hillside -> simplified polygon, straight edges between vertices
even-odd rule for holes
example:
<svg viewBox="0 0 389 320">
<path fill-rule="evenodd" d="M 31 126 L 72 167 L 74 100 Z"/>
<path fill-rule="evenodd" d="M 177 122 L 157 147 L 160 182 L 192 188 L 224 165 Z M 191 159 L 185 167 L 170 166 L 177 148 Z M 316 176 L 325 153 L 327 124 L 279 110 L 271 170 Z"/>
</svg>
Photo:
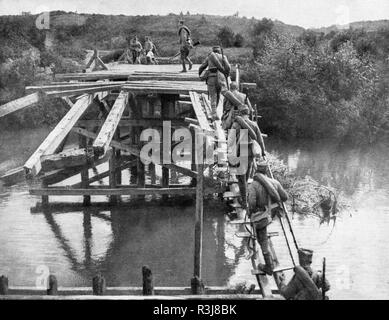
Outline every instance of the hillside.
<svg viewBox="0 0 389 320">
<path fill-rule="evenodd" d="M 355 29 L 363 29 L 368 32 L 373 32 L 381 30 L 379 29 L 389 28 L 389 20 L 379 20 L 375 21 L 363 21 L 353 22 L 348 25 L 343 25 L 339 26 L 333 25 L 328 27 L 316 28 L 311 30 L 318 32 L 322 32 L 326 34 L 330 33 L 332 31 L 338 31 L 350 28 Z"/>
</svg>

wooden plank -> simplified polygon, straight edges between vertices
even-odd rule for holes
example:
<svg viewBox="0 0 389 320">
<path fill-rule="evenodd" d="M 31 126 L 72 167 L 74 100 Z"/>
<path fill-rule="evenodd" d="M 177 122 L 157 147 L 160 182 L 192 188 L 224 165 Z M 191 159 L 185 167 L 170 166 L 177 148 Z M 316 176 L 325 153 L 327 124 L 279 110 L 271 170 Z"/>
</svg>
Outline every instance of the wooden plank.
<svg viewBox="0 0 389 320">
<path fill-rule="evenodd" d="M 73 176 L 80 174 L 83 169 L 84 171 L 85 167 L 85 166 L 81 166 L 77 167 L 69 168 L 62 170 L 56 170 L 49 172 L 43 174 L 39 176 L 39 179 L 43 180 L 46 184 L 50 185 L 53 184 L 58 183 Z M 95 167 L 109 160 L 109 158 L 112 151 L 113 150 L 109 150 L 105 156 L 99 159 L 95 160 L 87 165 L 86 168 L 90 169 L 91 168 Z"/>
<path fill-rule="evenodd" d="M 190 91 L 189 95 L 190 93 L 191 100 L 197 119 L 199 122 L 201 129 L 208 131 L 213 131 L 209 124 L 209 123 L 201 105 L 199 94 L 195 92 L 191 91 Z"/>
<path fill-rule="evenodd" d="M 74 148 L 72 149 L 66 150 L 57 154 L 46 155 L 42 155 L 40 159 L 41 165 L 41 170 L 46 172 L 58 169 L 73 167 L 79 166 L 86 165 L 90 159 L 94 156 L 84 148 L 78 149 L 80 148 Z"/>
<path fill-rule="evenodd" d="M 158 119 L 129 119 L 125 117 L 122 117 L 119 122 L 118 126 L 121 127 L 141 126 L 142 127 L 162 127 L 163 123 L 162 120 Z M 104 120 L 102 119 L 100 120 L 80 120 L 77 122 L 77 126 L 82 127 L 93 127 L 100 126 L 104 124 Z M 187 123 L 183 120 L 171 119 L 171 123 L 173 127 L 186 127 Z"/>
<path fill-rule="evenodd" d="M 65 196 L 100 195 L 157 195 L 161 194 L 172 195 L 190 195 L 196 193 L 196 188 L 187 187 L 183 188 L 94 188 L 93 186 L 89 186 L 91 187 L 86 189 L 82 188 L 53 187 L 42 188 L 36 189 L 30 189 L 30 195 L 42 196 L 44 195 Z"/>
<path fill-rule="evenodd" d="M 140 156 L 140 151 L 136 148 L 119 142 L 114 140 L 111 140 L 110 146 L 120 150 L 126 151 L 129 153 L 138 157 Z M 71 129 L 71 130 L 76 133 L 83 135 L 89 138 L 94 139 L 98 136 L 94 133 L 84 129 L 77 127 L 75 127 Z"/>
<path fill-rule="evenodd" d="M 28 175 L 37 175 L 41 169 L 40 157 L 45 154 L 53 154 L 57 149 L 75 124 L 83 114 L 91 103 L 92 103 L 92 99 L 91 95 L 85 95 L 79 99 L 51 132 L 34 153 L 27 161 L 24 165 L 25 170 Z"/>
<path fill-rule="evenodd" d="M 11 186 L 21 182 L 25 181 L 25 172 L 23 167 L 19 167 L 8 171 L 0 177 L 0 182 L 1 182 L 6 186 Z"/>
<path fill-rule="evenodd" d="M 72 96 L 76 96 L 89 93 L 96 93 L 104 91 L 119 90 L 121 89 L 122 85 L 107 85 L 105 86 L 100 86 L 84 88 L 80 89 L 76 89 L 60 91 L 50 91 L 46 92 L 46 95 L 50 97 L 57 97 Z"/>
<path fill-rule="evenodd" d="M 109 147 L 115 133 L 120 120 L 122 116 L 124 110 L 128 104 L 128 93 L 121 91 L 99 133 L 93 144 L 93 148 L 95 155 L 99 156 L 105 154 Z"/>
<path fill-rule="evenodd" d="M 53 84 L 37 86 L 27 86 L 25 90 L 28 93 L 32 93 L 38 91 L 45 91 L 43 92 L 52 91 L 58 91 L 73 90 L 89 88 L 94 87 L 98 87 L 110 85 L 123 85 L 127 82 L 125 81 L 114 81 L 116 82 L 110 81 L 112 82 L 83 82 L 67 83 L 67 82 L 60 84 Z"/>
<path fill-rule="evenodd" d="M 41 95 L 39 92 L 36 92 L 9 102 L 1 106 L 0 107 L 0 118 L 17 111 L 30 106 L 40 101 Z"/>
</svg>

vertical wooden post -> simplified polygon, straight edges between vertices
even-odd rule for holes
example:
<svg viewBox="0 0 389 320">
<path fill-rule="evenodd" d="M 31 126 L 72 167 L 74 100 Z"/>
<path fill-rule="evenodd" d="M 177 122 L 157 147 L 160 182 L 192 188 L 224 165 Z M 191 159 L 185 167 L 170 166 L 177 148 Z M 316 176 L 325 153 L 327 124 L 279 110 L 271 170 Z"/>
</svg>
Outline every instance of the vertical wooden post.
<svg viewBox="0 0 389 320">
<path fill-rule="evenodd" d="M 169 119 L 169 115 L 170 97 L 167 95 L 161 95 L 161 121 L 167 120 Z M 170 171 L 167 167 L 162 167 L 162 177 L 161 184 L 163 188 L 169 188 Z M 162 163 L 164 159 L 163 154 L 164 147 L 170 147 L 168 146 L 164 146 L 162 143 L 161 148 L 161 161 Z M 168 199 L 168 195 L 163 195 L 161 199 L 166 200 Z M 166 137 L 162 137 L 162 141 L 166 141 Z M 169 141 L 171 141 L 171 137 L 168 137 Z"/>
<path fill-rule="evenodd" d="M 85 167 L 81 172 L 81 180 L 82 188 L 88 188 L 89 186 L 89 172 L 87 167 Z M 88 147 L 87 142 L 87 138 L 84 136 L 79 135 L 79 144 L 80 148 L 84 148 L 86 149 Z M 83 205 L 86 206 L 90 206 L 91 202 L 91 196 L 89 195 L 84 195 L 83 198 Z"/>
<path fill-rule="evenodd" d="M 241 87 L 240 89 L 240 75 L 239 64 L 236 64 L 236 72 L 235 81 L 237 85 L 238 90 L 240 91 Z"/>
<path fill-rule="evenodd" d="M 156 184 L 156 168 L 154 163 L 150 163 L 148 167 L 148 172 L 149 170 L 151 184 L 154 185 Z"/>
<path fill-rule="evenodd" d="M 93 295 L 104 295 L 104 294 L 106 290 L 106 282 L 104 277 L 100 274 L 99 274 L 95 276 L 92 281 Z"/>
<path fill-rule="evenodd" d="M 194 258 L 194 276 L 191 282 L 192 294 L 200 294 L 204 293 L 204 286 L 201 279 L 202 251 L 202 241 L 203 219 L 203 196 L 204 198 L 203 186 L 204 178 L 203 173 L 204 171 L 203 154 L 201 154 L 201 162 L 197 166 L 197 172 L 196 197 L 195 220 Z"/>
<path fill-rule="evenodd" d="M 45 207 L 49 205 L 49 196 L 47 195 L 43 195 L 42 198 L 42 206 Z M 42 188 L 47 188 L 48 186 L 48 184 L 44 181 L 43 180 L 41 184 Z"/>
<path fill-rule="evenodd" d="M 145 166 L 141 159 L 139 158 L 137 162 L 138 179 L 137 184 L 139 188 L 144 188 L 145 186 Z M 143 128 L 142 127 L 138 127 L 140 128 L 137 128 L 137 144 L 141 149 L 142 145 L 142 144 L 140 140 L 140 136 Z M 144 199 L 145 197 L 145 195 L 140 195 L 139 194 L 138 199 Z"/>
<path fill-rule="evenodd" d="M 117 184 L 117 179 L 116 181 L 117 176 L 115 171 L 116 167 L 116 151 L 114 148 L 113 150 L 109 160 L 109 182 L 110 188 L 116 188 Z M 111 195 L 110 198 L 110 203 L 114 205 L 115 204 L 117 204 L 118 198 L 116 195 Z"/>
<path fill-rule="evenodd" d="M 153 277 L 150 268 L 147 266 L 143 266 L 142 269 L 143 287 L 143 295 L 154 295 Z"/>
<path fill-rule="evenodd" d="M 0 295 L 8 295 L 8 278 L 6 276 L 2 275 L 0 278 Z"/>
<path fill-rule="evenodd" d="M 47 295 L 58 295 L 58 285 L 56 277 L 53 275 L 49 275 L 48 280 L 48 284 Z"/>
<path fill-rule="evenodd" d="M 123 184 L 122 183 L 122 171 L 120 170 L 116 170 L 116 183 L 119 185 Z M 121 152 L 120 150 L 116 150 L 116 162 L 120 162 L 121 158 Z M 115 139 L 118 141 L 120 141 L 120 130 L 121 129 L 117 128 L 117 132 L 115 134 Z"/>
</svg>

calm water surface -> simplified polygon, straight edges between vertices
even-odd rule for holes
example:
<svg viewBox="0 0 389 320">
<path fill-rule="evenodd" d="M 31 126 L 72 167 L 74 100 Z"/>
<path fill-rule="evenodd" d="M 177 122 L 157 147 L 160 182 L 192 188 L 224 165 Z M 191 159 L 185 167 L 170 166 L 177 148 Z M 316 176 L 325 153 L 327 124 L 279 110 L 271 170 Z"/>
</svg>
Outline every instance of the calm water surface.
<svg viewBox="0 0 389 320">
<path fill-rule="evenodd" d="M 43 269 L 48 270 L 57 276 L 60 286 L 90 286 L 92 276 L 101 271 L 106 277 L 108 286 L 141 286 L 141 267 L 146 263 L 154 271 L 155 286 L 189 286 L 193 270 L 194 204 L 188 201 L 172 206 L 157 199 L 146 198 L 147 204 L 139 204 L 124 197 L 122 206 L 114 208 L 103 206 L 84 208 L 71 204 L 82 201 L 82 197 L 51 197 L 52 202 L 66 202 L 70 205 L 55 206 L 45 213 L 36 208 L 39 197 L 29 196 L 27 184 L 20 184 L 10 188 L 0 186 L 0 274 L 8 275 L 11 286 L 35 286 Z M 327 258 L 327 274 L 332 286 L 330 297 L 336 299 L 389 299 L 389 238 L 389 179 L 388 146 L 375 146 L 365 150 L 340 146 L 335 143 L 308 143 L 301 141 L 294 144 L 275 142 L 268 142 L 268 148 L 277 153 L 298 176 L 310 175 L 321 182 L 339 189 L 350 204 L 350 209 L 341 213 L 335 225 L 320 224 L 316 218 L 294 217 L 292 221 L 300 246 L 314 249 L 314 266 L 320 270 L 323 256 Z M 226 207 L 217 200 L 207 201 L 204 209 L 203 278 L 207 285 L 235 285 L 242 282 L 255 283 L 244 244 L 235 235 L 239 227 L 229 224 L 224 214 Z M 23 164 L 47 133 L 47 128 L 21 132 L 2 132 L 0 139 L 0 173 Z M 284 238 L 280 236 L 274 239 L 276 250 L 283 266 L 291 265 Z M 107 197 L 92 197 L 93 202 L 105 202 Z M 271 231 L 281 231 L 276 221 L 271 226 Z M 64 183 L 78 182 L 75 178 Z"/>
</svg>

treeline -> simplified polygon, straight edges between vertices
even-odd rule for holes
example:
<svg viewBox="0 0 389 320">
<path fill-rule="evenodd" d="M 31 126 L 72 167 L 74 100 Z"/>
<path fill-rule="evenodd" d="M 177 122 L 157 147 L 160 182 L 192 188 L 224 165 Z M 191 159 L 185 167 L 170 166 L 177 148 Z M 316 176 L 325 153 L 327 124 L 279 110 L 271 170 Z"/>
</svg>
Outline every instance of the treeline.
<svg viewBox="0 0 389 320">
<path fill-rule="evenodd" d="M 348 139 L 355 142 L 372 143 L 389 135 L 389 29 L 384 29 L 369 33 L 362 30 L 348 30 L 324 34 L 308 30 L 298 37 L 288 37 L 274 32 L 271 21 L 267 20 L 258 23 L 255 43 L 253 47 L 254 59 L 244 66 L 246 80 L 255 82 L 259 85 L 252 97 L 262 117 L 261 126 L 264 130 L 283 137 L 326 138 Z"/>
</svg>

